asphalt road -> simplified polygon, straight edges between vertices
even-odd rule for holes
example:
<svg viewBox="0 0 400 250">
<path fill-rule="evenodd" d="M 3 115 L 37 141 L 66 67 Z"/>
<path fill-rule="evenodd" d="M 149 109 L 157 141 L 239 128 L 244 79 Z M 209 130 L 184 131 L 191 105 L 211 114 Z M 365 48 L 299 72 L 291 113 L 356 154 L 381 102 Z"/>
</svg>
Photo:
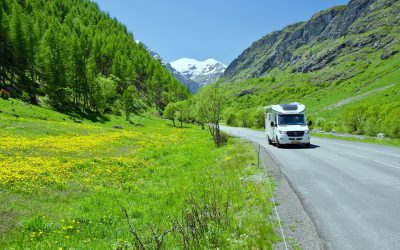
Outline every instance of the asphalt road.
<svg viewBox="0 0 400 250">
<path fill-rule="evenodd" d="M 400 249 L 400 148 L 345 141 L 311 137 L 311 147 L 307 149 L 300 146 L 292 146 L 279 149 L 268 144 L 264 132 L 242 128 L 222 127 L 222 130 L 231 134 L 257 143 L 266 148 L 280 167 L 312 219 L 320 236 L 328 248 L 337 250 L 348 249 Z"/>
</svg>

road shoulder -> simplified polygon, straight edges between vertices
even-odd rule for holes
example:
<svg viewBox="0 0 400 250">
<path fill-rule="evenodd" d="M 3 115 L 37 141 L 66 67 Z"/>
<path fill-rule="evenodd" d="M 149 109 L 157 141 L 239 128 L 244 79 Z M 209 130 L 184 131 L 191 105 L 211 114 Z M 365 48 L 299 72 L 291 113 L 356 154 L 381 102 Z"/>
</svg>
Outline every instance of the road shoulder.
<svg viewBox="0 0 400 250">
<path fill-rule="evenodd" d="M 273 178 L 276 183 L 276 187 L 274 193 L 275 200 L 282 227 L 282 231 L 285 237 L 288 249 L 302 249 L 306 250 L 327 249 L 326 245 L 318 234 L 314 224 L 304 208 L 300 200 L 282 172 L 278 164 L 273 159 L 265 148 L 261 147 L 258 144 L 254 143 L 253 144 L 257 151 L 260 149 L 260 159 L 261 165 L 265 170 L 268 176 Z M 275 250 L 286 249 L 283 241 L 273 245 Z M 277 233 L 281 236 L 281 231 L 279 227 L 277 229 Z M 276 215 L 275 218 L 277 221 Z"/>
</svg>

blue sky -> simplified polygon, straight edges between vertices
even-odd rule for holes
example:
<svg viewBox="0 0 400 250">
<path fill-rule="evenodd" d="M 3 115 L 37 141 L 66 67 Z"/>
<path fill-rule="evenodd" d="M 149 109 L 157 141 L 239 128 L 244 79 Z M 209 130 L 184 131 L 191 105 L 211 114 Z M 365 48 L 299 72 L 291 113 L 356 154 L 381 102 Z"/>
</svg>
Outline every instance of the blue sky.
<svg viewBox="0 0 400 250">
<path fill-rule="evenodd" d="M 159 53 L 165 60 L 170 62 L 183 57 L 192 58 L 202 60 L 213 58 L 227 65 L 255 41 L 265 35 L 295 22 L 307 20 L 314 14 L 320 11 L 336 5 L 347 4 L 349 0 L 229 0 L 116 0 L 93 0 L 99 4 L 100 8 L 126 25 L 129 31 L 133 32 L 134 37 Z"/>
</svg>

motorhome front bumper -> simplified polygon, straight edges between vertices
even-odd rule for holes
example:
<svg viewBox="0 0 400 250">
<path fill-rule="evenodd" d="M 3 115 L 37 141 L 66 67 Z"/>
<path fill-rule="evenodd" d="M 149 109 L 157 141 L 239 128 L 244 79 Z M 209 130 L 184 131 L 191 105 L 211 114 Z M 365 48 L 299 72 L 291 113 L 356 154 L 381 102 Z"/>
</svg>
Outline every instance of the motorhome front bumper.
<svg viewBox="0 0 400 250">
<path fill-rule="evenodd" d="M 309 134 L 305 134 L 302 136 L 290 136 L 287 134 L 282 134 L 278 135 L 279 144 L 305 144 L 310 143 L 310 138 Z"/>
</svg>

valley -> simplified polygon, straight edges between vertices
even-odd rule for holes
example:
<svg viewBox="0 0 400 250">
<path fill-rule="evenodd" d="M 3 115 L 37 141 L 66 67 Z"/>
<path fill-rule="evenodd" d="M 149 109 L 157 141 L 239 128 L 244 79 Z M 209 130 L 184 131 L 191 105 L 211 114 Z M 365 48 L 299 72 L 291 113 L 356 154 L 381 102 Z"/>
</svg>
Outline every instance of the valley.
<svg viewBox="0 0 400 250">
<path fill-rule="evenodd" d="M 132 27 L 122 23 L 97 0 L 0 0 L 0 201 L 0 249 L 297 249 L 395 249 L 399 229 L 398 216 L 400 123 L 400 0 L 352 0 L 310 15 L 303 21 L 290 24 L 259 37 L 226 66 L 221 55 L 199 54 L 209 44 L 211 48 L 218 40 L 203 42 L 199 31 L 215 32 L 213 38 L 234 34 L 220 50 L 228 51 L 233 40 L 242 41 L 241 31 L 264 30 L 263 24 L 252 23 L 257 27 L 241 27 L 249 19 L 260 20 L 254 13 L 265 1 L 255 3 L 248 19 L 242 19 L 229 11 L 246 11 L 247 6 L 211 4 L 221 8 L 218 15 L 212 15 L 214 8 L 207 9 L 207 16 L 192 22 L 181 18 L 187 14 L 179 8 L 199 14 L 194 5 L 208 6 L 203 3 L 186 2 L 176 9 L 175 2 L 159 2 Z M 311 121 L 311 148 L 267 146 L 265 132 L 265 107 L 275 103 L 305 103 L 307 121 Z M 142 15 L 148 2 L 143 2 L 128 11 L 130 18 Z M 151 49 L 138 33 L 144 36 L 158 35 L 150 44 L 160 45 Z M 199 48 L 186 49 L 193 34 Z M 166 38 L 175 28 L 179 31 L 172 40 Z M 124 12 L 133 2 L 126 2 L 119 11 Z M 180 53 L 166 53 L 179 46 Z M 270 9 L 262 17 L 273 14 Z M 168 29 L 159 28 L 167 23 Z"/>
</svg>

